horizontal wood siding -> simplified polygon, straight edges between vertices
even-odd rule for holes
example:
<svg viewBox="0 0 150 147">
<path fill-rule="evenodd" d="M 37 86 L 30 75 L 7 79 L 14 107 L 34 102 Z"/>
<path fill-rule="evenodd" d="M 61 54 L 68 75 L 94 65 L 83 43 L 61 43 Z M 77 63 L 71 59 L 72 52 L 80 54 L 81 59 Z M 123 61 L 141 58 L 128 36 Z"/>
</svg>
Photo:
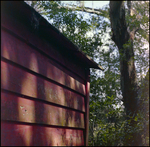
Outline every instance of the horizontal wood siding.
<svg viewBox="0 0 150 147">
<path fill-rule="evenodd" d="M 3 57 L 14 62 L 27 68 L 48 78 L 59 83 L 68 87 L 83 94 L 84 96 L 85 92 L 85 89 L 84 80 L 76 76 L 76 78 L 75 80 L 72 76 L 73 73 L 69 72 L 70 71 L 67 72 L 65 68 L 63 68 L 52 60 L 46 57 L 36 50 L 33 49 L 25 43 L 23 42 L 11 35 L 6 32 L 2 31 L 2 40 L 1 53 L 2 57 Z"/>
<path fill-rule="evenodd" d="M 63 108 L 60 107 L 47 104 L 44 103 L 40 101 L 35 101 L 33 98 L 32 100 L 20 97 L 15 95 L 3 93 L 2 91 L 1 96 L 1 110 L 2 108 L 1 116 L 2 120 L 18 121 L 22 122 L 33 123 L 43 124 L 50 125 L 54 125 L 70 127 L 83 128 L 84 128 L 84 114 L 79 112 Z"/>
<path fill-rule="evenodd" d="M 86 78 L 85 69 L 66 58 L 58 51 L 56 47 L 44 41 L 28 30 L 28 28 L 12 17 L 2 15 L 1 44 L 1 119 L 2 123 L 1 128 L 1 145 L 12 145 L 17 146 L 28 145 L 26 146 L 38 145 L 57 146 L 61 145 L 72 146 L 70 145 L 79 146 L 85 145 L 85 139 L 86 125 L 85 121 L 87 113 L 85 101 L 87 95 L 87 91 L 85 86 Z"/>
<path fill-rule="evenodd" d="M 31 32 L 29 30 L 26 26 L 21 23 L 14 18 L 6 14 L 1 16 L 1 27 L 4 29 L 9 31 L 9 33 L 13 34 L 13 36 L 21 40 L 25 43 L 30 46 L 34 49 L 38 50 L 38 51 L 46 56 L 47 56 L 60 64 L 60 65 L 65 66 L 65 68 L 76 74 L 81 77 L 81 78 L 86 79 L 85 72 L 85 70 L 81 67 L 77 65 L 72 62 L 68 62 L 68 59 L 65 58 L 58 52 L 56 47 L 51 44 L 52 42 L 49 43 L 44 40 L 43 40 Z M 59 41 L 58 39 L 58 43 L 59 45 Z"/>
<path fill-rule="evenodd" d="M 16 123 L 2 122 L 1 125 L 1 145 L 4 146 L 47 146 L 84 146 L 84 141 L 83 130 L 79 130 L 63 128 L 57 128 L 53 127 L 36 125 L 30 124 L 22 124 Z"/>
<path fill-rule="evenodd" d="M 85 112 L 84 97 L 81 95 L 63 87 L 56 84 L 43 78 L 44 77 L 40 77 L 37 75 L 32 74 L 22 69 L 3 61 L 1 61 L 1 69 L 2 67 L 1 74 L 1 88 L 20 94 L 34 98 L 50 102 L 73 108 L 81 111 Z"/>
</svg>

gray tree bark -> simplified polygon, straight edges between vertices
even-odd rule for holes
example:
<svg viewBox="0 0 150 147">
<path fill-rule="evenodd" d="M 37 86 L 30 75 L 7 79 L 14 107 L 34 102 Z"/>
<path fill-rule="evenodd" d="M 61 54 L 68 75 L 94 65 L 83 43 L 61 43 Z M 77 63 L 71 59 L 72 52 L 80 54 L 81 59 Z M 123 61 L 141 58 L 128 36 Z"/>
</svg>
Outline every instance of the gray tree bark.
<svg viewBox="0 0 150 147">
<path fill-rule="evenodd" d="M 135 123 L 134 119 L 138 111 L 138 90 L 137 83 L 135 66 L 134 61 L 134 57 L 133 42 L 135 34 L 138 29 L 136 28 L 131 29 L 133 30 L 126 29 L 130 26 L 127 26 L 125 18 L 125 11 L 124 2 L 122 1 L 110 1 L 109 6 L 110 4 L 110 18 L 112 33 L 113 31 L 112 40 L 114 41 L 118 48 L 120 53 L 120 61 L 121 83 L 121 87 L 123 98 L 123 100 L 126 112 L 126 117 L 127 121 L 130 117 L 128 116 L 134 116 L 133 119 L 129 125 L 134 128 L 135 125 L 136 127 L 136 121 Z M 125 139 L 124 144 L 125 145 L 131 145 L 136 146 L 140 145 L 141 141 L 141 138 L 139 134 L 133 133 L 132 132 L 132 136 L 130 139 Z M 128 2 L 128 6 L 129 10 L 128 12 L 130 15 L 131 3 L 131 2 Z M 128 138 L 128 136 L 124 137 Z"/>
</svg>

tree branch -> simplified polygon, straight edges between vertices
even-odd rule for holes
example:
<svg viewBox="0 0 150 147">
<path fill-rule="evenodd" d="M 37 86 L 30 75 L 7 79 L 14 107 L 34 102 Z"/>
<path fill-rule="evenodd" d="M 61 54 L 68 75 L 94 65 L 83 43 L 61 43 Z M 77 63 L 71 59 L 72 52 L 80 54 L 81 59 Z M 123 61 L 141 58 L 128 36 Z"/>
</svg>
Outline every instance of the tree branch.
<svg viewBox="0 0 150 147">
<path fill-rule="evenodd" d="M 60 6 L 60 4 L 58 8 L 62 8 L 69 9 L 75 11 L 80 11 L 89 13 L 93 14 L 102 15 L 100 14 L 105 14 L 107 11 L 108 10 L 96 9 L 88 7 L 82 7 L 74 5 L 70 6 Z M 108 16 L 104 16 L 108 18 L 110 17 Z"/>
<path fill-rule="evenodd" d="M 128 10 L 128 14 L 131 15 L 131 10 L 132 6 L 131 5 L 131 1 L 128 0 L 127 2 Z"/>
</svg>

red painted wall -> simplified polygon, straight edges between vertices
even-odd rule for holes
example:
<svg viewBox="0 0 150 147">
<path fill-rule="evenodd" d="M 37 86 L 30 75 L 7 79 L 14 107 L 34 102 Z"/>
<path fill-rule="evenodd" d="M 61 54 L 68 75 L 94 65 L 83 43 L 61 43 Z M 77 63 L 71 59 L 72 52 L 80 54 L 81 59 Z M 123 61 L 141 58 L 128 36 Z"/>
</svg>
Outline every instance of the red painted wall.
<svg viewBox="0 0 150 147">
<path fill-rule="evenodd" d="M 1 23 L 2 27 L 1 32 L 1 145 L 10 146 L 33 146 L 31 145 L 50 146 L 64 145 L 71 146 L 81 146 L 87 144 L 88 136 L 88 109 L 89 81 L 88 77 L 89 73 L 86 73 L 85 69 L 76 63 L 71 61 L 63 56 L 57 49 L 57 48 L 49 43 L 44 41 L 28 30 L 28 28 L 23 24 L 7 15 L 2 15 Z"/>
</svg>

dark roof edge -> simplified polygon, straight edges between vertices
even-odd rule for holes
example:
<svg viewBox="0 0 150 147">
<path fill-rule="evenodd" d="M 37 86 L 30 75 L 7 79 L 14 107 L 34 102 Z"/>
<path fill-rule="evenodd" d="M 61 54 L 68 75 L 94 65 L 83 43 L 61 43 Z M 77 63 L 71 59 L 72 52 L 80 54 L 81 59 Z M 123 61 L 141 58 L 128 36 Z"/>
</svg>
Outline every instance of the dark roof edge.
<svg viewBox="0 0 150 147">
<path fill-rule="evenodd" d="M 8 7 L 14 9 L 16 11 L 18 11 L 17 15 L 22 15 L 22 17 L 31 17 L 31 12 L 35 13 L 37 17 L 41 18 L 40 19 L 39 24 L 39 26 L 45 26 L 43 30 L 42 28 L 42 31 L 47 34 L 49 32 L 51 32 L 57 41 L 58 39 L 59 41 L 64 48 L 69 51 L 72 51 L 73 55 L 79 58 L 87 64 L 89 68 L 93 68 L 103 70 L 105 70 L 93 60 L 87 55 L 81 51 L 80 51 L 78 47 L 66 37 L 57 29 L 53 26 L 42 16 L 26 3 L 21 1 L 22 2 L 16 1 L 3 1 L 1 7 L 1 8 L 5 6 L 5 8 Z"/>
</svg>

